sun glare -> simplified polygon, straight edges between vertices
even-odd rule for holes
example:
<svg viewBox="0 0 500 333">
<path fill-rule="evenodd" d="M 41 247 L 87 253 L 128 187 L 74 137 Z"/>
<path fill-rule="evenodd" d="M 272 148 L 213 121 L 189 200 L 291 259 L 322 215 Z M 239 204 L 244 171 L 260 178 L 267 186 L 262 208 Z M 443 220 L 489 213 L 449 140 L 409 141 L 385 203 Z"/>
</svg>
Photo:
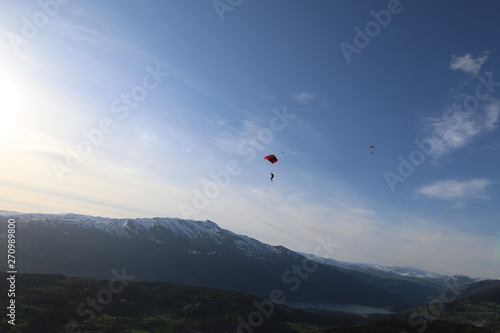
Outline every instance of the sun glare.
<svg viewBox="0 0 500 333">
<path fill-rule="evenodd" d="M 0 137 L 2 140 L 1 144 L 15 145 L 18 140 L 25 141 L 27 134 L 29 137 L 31 132 L 39 130 L 40 126 L 48 115 L 36 112 L 41 109 L 43 101 L 40 98 L 40 93 L 29 79 L 25 78 L 20 74 L 4 65 L 0 67 Z"/>
<path fill-rule="evenodd" d="M 19 114 L 20 108 L 21 95 L 20 90 L 19 84 L 4 71 L 2 70 L 3 74 L 0 78 L 0 127 L 1 135 L 3 136 L 7 134 L 11 131 L 13 126 L 16 126 L 16 119 Z"/>
</svg>

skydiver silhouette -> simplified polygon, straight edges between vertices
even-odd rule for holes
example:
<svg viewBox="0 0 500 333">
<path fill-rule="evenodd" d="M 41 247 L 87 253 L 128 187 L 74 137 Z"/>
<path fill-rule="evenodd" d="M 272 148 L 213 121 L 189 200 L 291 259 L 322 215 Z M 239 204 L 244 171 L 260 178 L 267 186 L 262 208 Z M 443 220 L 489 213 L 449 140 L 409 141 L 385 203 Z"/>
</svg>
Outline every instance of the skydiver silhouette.
<svg viewBox="0 0 500 333">
<path fill-rule="evenodd" d="M 271 173 L 271 177 L 270 180 L 273 181 L 274 175 L 275 174 Z"/>
</svg>

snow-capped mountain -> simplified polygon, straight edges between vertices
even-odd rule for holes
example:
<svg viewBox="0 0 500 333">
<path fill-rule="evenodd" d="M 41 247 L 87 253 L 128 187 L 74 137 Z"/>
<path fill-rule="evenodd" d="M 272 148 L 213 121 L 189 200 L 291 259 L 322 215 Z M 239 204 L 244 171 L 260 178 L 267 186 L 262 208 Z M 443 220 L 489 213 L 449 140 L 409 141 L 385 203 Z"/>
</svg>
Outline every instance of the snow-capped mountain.
<svg viewBox="0 0 500 333">
<path fill-rule="evenodd" d="M 32 226 L 38 228 L 44 227 L 59 231 L 63 230 L 64 235 L 69 236 L 71 232 L 79 232 L 83 230 L 96 230 L 118 238 L 141 239 L 150 241 L 159 244 L 166 244 L 172 241 L 172 237 L 184 240 L 185 251 L 195 254 L 204 255 L 219 255 L 230 250 L 234 254 L 236 249 L 240 256 L 270 261 L 273 255 L 283 254 L 283 248 L 269 245 L 244 235 L 239 235 L 221 228 L 215 223 L 211 221 L 202 221 L 186 220 L 175 218 L 158 218 L 118 219 L 72 214 L 24 214 L 4 211 L 0 211 L 0 215 L 15 216 L 17 225 L 21 228 Z"/>
<path fill-rule="evenodd" d="M 326 265 L 330 265 L 341 268 L 353 270 L 370 273 L 377 272 L 381 273 L 394 274 L 404 277 L 429 278 L 433 279 L 437 279 L 450 278 L 450 276 L 445 275 L 431 272 L 412 267 L 388 266 L 374 264 L 364 263 L 354 263 L 339 261 L 334 259 L 328 258 L 324 258 L 313 254 L 301 253 L 303 255 L 307 258 L 322 263 Z"/>
<path fill-rule="evenodd" d="M 433 285 L 445 287 L 451 282 L 455 285 L 462 285 L 485 280 L 491 280 L 490 278 L 478 277 L 470 277 L 462 275 L 457 275 L 451 276 L 427 271 L 413 267 L 390 266 L 364 263 L 354 263 L 339 261 L 334 259 L 321 257 L 313 254 L 299 253 L 305 257 L 323 264 L 347 270 L 365 273 L 383 278 L 402 279 L 413 281 L 417 281 L 419 279 L 425 282 L 426 285 Z"/>
<path fill-rule="evenodd" d="M 28 214 L 0 211 L 0 234 L 6 230 L 7 219 L 12 218 L 16 220 L 16 262 L 19 273 L 55 273 L 67 275 L 108 279 L 113 277 L 109 272 L 124 270 L 135 279 L 145 281 L 159 281 L 243 291 L 267 298 L 273 290 L 281 290 L 289 300 L 306 300 L 378 306 L 385 306 L 398 303 L 421 302 L 440 288 L 435 285 L 398 279 L 393 276 L 380 277 L 349 268 L 346 262 L 342 268 L 325 261 L 292 251 L 281 246 L 272 246 L 246 236 L 237 234 L 221 228 L 213 221 L 196 221 L 171 218 L 118 219 L 71 214 Z M 0 261 L 0 269 L 5 270 L 5 261 Z"/>
</svg>

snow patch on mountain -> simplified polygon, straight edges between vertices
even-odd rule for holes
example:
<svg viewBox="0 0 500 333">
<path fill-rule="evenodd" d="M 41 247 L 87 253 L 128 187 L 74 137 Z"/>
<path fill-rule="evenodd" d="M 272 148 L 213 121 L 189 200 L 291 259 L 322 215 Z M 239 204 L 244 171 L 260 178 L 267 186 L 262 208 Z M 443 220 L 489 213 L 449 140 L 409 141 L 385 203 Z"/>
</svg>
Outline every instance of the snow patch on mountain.
<svg viewBox="0 0 500 333">
<path fill-rule="evenodd" d="M 163 218 L 159 217 L 151 218 L 124 219 L 108 218 L 74 214 L 28 214 L 6 211 L 0 211 L 0 216 L 15 218 L 18 225 L 31 224 L 52 228 L 70 226 L 78 228 L 87 228 L 101 231 L 114 236 L 124 238 L 142 237 L 159 244 L 165 244 L 165 231 L 169 231 L 178 238 L 188 239 L 201 247 L 208 245 L 223 252 L 227 248 L 234 247 L 244 256 L 255 259 L 268 260 L 274 255 L 281 254 L 282 250 L 244 235 L 239 235 L 221 228 L 215 223 L 209 220 L 205 221 L 186 220 L 175 218 Z M 199 249 L 192 249 L 188 252 L 194 255 L 221 255 L 216 251 L 203 251 Z M 68 231 L 64 230 L 66 236 Z"/>
<path fill-rule="evenodd" d="M 427 278 L 436 279 L 449 278 L 449 276 L 441 274 L 426 271 L 416 268 L 412 267 L 388 266 L 373 264 L 361 263 L 354 263 L 344 262 L 329 258 L 325 258 L 312 254 L 300 253 L 308 259 L 324 264 L 346 269 L 354 270 L 364 272 L 376 271 L 399 275 L 399 276 L 408 277 Z"/>
</svg>

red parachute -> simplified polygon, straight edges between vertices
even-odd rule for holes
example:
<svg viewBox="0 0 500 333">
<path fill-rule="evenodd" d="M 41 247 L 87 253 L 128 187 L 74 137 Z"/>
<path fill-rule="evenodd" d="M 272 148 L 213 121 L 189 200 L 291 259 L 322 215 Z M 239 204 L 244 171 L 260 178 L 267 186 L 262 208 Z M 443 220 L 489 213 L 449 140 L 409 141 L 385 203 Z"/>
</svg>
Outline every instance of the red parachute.
<svg viewBox="0 0 500 333">
<path fill-rule="evenodd" d="M 269 161 L 269 162 L 274 164 L 275 163 L 278 161 L 277 157 L 274 155 L 268 155 L 263 158 Z"/>
</svg>

